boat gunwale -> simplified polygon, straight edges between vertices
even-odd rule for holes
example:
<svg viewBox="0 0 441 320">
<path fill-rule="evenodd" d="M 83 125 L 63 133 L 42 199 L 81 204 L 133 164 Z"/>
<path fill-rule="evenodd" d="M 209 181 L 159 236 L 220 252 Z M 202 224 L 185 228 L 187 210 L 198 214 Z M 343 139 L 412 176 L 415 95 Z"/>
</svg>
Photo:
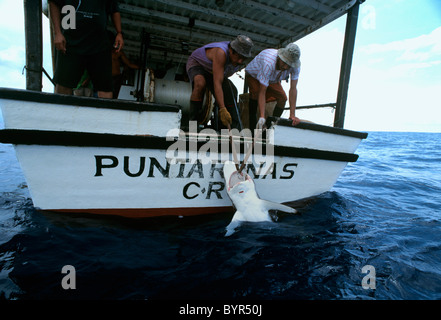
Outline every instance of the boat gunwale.
<svg viewBox="0 0 441 320">
<path fill-rule="evenodd" d="M 293 127 L 291 119 L 278 118 L 274 117 L 268 117 L 267 121 L 267 125 L 271 124 L 272 125 L 287 127 L 290 127 L 298 129 L 310 130 L 339 135 L 352 137 L 362 139 L 366 139 L 369 134 L 365 132 L 353 131 L 351 130 L 322 125 L 314 123 L 308 122 L 301 122 Z"/>
<path fill-rule="evenodd" d="M 178 106 L 165 104 L 145 102 L 139 102 L 126 100 L 108 99 L 92 97 L 88 97 L 50 93 L 35 91 L 0 87 L 0 99 L 6 99 L 40 103 L 56 104 L 61 105 L 77 107 L 85 107 L 111 109 L 127 111 L 148 112 L 172 112 L 177 113 L 182 109 Z"/>
<path fill-rule="evenodd" d="M 145 102 L 138 102 L 126 100 L 105 99 L 92 97 L 85 97 L 64 95 L 19 89 L 5 88 L 0 88 L 0 99 L 20 100 L 22 101 L 63 105 L 77 107 L 85 107 L 102 108 L 142 112 L 178 112 L 182 109 L 178 106 Z M 307 122 L 301 122 L 294 127 L 289 119 L 273 117 L 268 117 L 267 122 L 268 127 L 275 126 L 292 127 L 292 128 L 309 130 L 363 139 L 367 138 L 368 133 L 333 127 Z"/>
</svg>

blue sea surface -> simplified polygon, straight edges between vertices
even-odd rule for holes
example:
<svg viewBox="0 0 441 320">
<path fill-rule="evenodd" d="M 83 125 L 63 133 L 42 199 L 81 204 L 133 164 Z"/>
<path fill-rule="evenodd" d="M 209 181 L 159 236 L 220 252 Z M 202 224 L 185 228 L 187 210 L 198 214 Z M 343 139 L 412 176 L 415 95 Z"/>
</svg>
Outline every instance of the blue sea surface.
<svg viewBox="0 0 441 320">
<path fill-rule="evenodd" d="M 359 161 L 348 164 L 332 190 L 306 202 L 293 204 L 301 215 L 282 215 L 277 223 L 244 223 L 232 237 L 224 237 L 226 227 L 231 220 L 232 214 L 181 218 L 171 217 L 138 220 L 87 215 L 45 213 L 36 211 L 33 207 L 23 175 L 11 145 L 0 145 L 0 299 L 13 300 L 44 299 L 116 299 L 120 300 L 191 299 L 254 299 L 277 300 L 300 299 L 323 300 L 371 299 L 384 300 L 407 299 L 441 299 L 441 133 L 371 132 L 358 148 Z M 63 289 L 62 280 L 69 274 L 61 272 L 64 265 L 75 267 L 75 289 Z"/>
</svg>

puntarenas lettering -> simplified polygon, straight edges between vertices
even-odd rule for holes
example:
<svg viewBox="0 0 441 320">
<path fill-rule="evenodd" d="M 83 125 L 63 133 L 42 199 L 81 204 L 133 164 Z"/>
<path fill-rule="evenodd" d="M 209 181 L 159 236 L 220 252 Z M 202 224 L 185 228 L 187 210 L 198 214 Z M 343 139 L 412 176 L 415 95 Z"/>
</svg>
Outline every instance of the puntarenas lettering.
<svg viewBox="0 0 441 320">
<path fill-rule="evenodd" d="M 95 155 L 95 177 L 101 177 L 111 170 L 119 170 L 128 177 L 135 178 L 143 177 L 150 178 L 182 178 L 195 180 L 196 179 L 223 179 L 223 161 L 215 162 L 208 164 L 204 164 L 199 160 L 191 162 L 186 159 L 179 160 L 172 164 L 165 159 L 158 159 L 155 157 L 144 157 L 146 156 L 134 157 L 124 156 L 119 158 L 113 155 Z M 257 165 L 250 163 L 246 165 L 244 171 L 254 179 L 293 179 L 298 163 L 289 163 L 281 164 L 274 162 L 270 164 L 262 163 Z"/>
</svg>

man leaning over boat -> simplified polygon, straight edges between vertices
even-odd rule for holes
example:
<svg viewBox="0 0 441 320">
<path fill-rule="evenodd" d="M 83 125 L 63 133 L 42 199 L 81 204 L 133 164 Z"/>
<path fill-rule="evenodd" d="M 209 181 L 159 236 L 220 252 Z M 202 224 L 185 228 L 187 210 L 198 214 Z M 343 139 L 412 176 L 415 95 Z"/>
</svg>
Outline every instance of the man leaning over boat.
<svg viewBox="0 0 441 320">
<path fill-rule="evenodd" d="M 282 115 L 287 99 L 286 95 L 281 85 L 281 80 L 287 80 L 291 77 L 289 94 L 290 114 L 289 118 L 292 120 L 292 125 L 297 125 L 301 120 L 295 116 L 297 93 L 297 86 L 300 70 L 300 48 L 294 43 L 290 43 L 284 48 L 278 49 L 266 49 L 260 52 L 247 66 L 245 71 L 250 93 L 249 108 L 249 122 L 250 128 L 256 128 L 256 122 L 258 127 L 262 128 L 265 123 L 265 102 L 272 98 L 276 100 L 276 105 L 273 112 L 273 116 L 279 117 Z M 259 112 L 259 119 L 257 122 L 257 109 Z"/>
<path fill-rule="evenodd" d="M 237 90 L 234 85 L 228 78 L 241 69 L 244 60 L 251 57 L 251 50 L 253 46 L 252 41 L 248 36 L 240 35 L 232 41 L 217 42 L 208 44 L 193 51 L 188 60 L 186 67 L 187 73 L 192 84 L 192 93 L 190 99 L 190 114 L 196 115 L 189 120 L 198 120 L 198 122 L 203 122 L 205 117 L 203 107 L 203 99 L 207 86 L 214 95 L 218 108 L 219 119 L 226 128 L 230 125 L 237 128 L 239 116 L 234 109 L 237 94 Z"/>
<path fill-rule="evenodd" d="M 100 0 L 48 0 L 54 36 L 54 44 L 57 50 L 56 63 L 54 78 L 56 84 L 55 93 L 72 94 L 72 88 L 76 87 L 86 69 L 95 88 L 98 92 L 98 97 L 105 98 L 112 98 L 112 63 L 111 52 L 106 29 L 108 15 L 110 15 L 117 34 L 113 45 L 119 52 L 123 47 L 124 43 L 122 34 L 120 13 L 117 0 L 104 1 Z M 75 24 L 64 23 L 70 19 L 75 19 Z M 67 16 L 74 13 L 73 17 Z"/>
</svg>

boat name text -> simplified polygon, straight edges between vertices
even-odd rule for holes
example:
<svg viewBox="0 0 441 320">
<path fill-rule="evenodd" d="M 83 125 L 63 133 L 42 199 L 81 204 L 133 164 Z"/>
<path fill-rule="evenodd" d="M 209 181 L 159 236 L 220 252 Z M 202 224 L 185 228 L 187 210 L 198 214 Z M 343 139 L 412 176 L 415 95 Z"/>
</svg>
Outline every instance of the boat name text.
<svg viewBox="0 0 441 320">
<path fill-rule="evenodd" d="M 150 178 L 185 179 L 191 179 L 182 189 L 182 195 L 187 199 L 191 200 L 203 194 L 207 200 L 216 197 L 221 200 L 223 197 L 221 192 L 225 189 L 225 182 L 223 172 L 223 162 L 215 162 L 208 165 L 204 165 L 198 160 L 193 163 L 183 160 L 175 164 L 171 164 L 163 158 L 161 162 L 156 157 L 149 157 L 141 156 L 135 158 L 123 155 L 122 159 L 112 155 L 95 155 L 95 177 L 101 177 L 113 173 L 118 169 L 128 177 L 133 178 L 137 178 L 141 177 Z M 272 162 L 269 166 L 265 163 L 256 164 L 252 163 L 246 164 L 244 171 L 254 179 L 280 179 L 284 180 L 293 178 L 298 164 L 296 163 L 288 163 L 280 164 L 276 162 Z"/>
</svg>

